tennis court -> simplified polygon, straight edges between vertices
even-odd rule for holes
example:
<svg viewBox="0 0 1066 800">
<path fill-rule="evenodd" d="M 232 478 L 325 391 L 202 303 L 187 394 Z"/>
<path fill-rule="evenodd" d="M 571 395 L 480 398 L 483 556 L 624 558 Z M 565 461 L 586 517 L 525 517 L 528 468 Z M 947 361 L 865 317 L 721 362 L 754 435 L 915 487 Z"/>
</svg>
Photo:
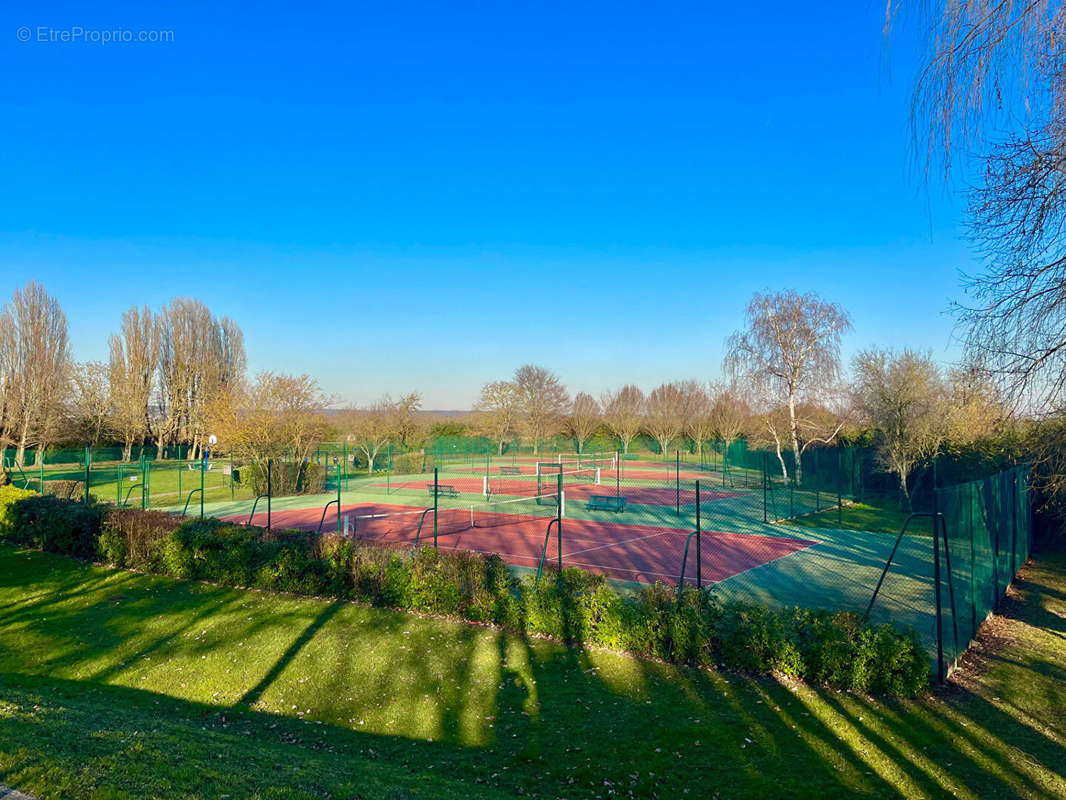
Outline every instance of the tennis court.
<svg viewBox="0 0 1066 800">
<path fill-rule="evenodd" d="M 561 540 L 564 566 L 575 566 L 619 580 L 642 583 L 677 582 L 690 529 L 587 519 L 563 519 Z M 488 554 L 496 553 L 513 566 L 535 569 L 540 562 L 548 524 L 555 515 L 554 498 L 528 498 L 497 503 L 454 505 L 437 509 L 437 546 L 441 549 L 464 550 Z M 702 533 L 700 572 L 704 581 L 716 583 L 791 555 L 817 543 L 812 540 L 781 536 L 707 532 Z M 354 503 L 341 506 L 341 531 L 355 539 L 411 547 L 416 543 L 433 544 L 433 510 L 385 503 Z M 315 531 L 322 520 L 321 508 L 282 509 L 272 513 L 271 526 Z M 554 563 L 560 553 L 557 532 L 554 527 L 547 547 L 548 563 Z M 326 518 L 324 530 L 337 531 L 337 515 L 331 511 Z M 690 577 L 696 576 L 695 544 L 687 562 Z M 229 521 L 248 522 L 248 515 L 223 515 Z M 256 515 L 254 523 L 266 524 L 265 512 Z"/>
</svg>

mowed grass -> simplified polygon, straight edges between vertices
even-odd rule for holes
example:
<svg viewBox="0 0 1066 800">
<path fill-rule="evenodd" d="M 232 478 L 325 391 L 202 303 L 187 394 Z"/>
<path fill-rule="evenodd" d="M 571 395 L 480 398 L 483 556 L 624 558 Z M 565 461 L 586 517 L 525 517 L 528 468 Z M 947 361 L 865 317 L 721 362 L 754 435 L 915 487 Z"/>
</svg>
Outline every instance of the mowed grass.
<svg viewBox="0 0 1066 800">
<path fill-rule="evenodd" d="M 982 654 L 979 673 L 965 666 L 960 686 L 913 700 L 885 700 L 788 684 L 772 679 L 685 669 L 508 634 L 487 628 L 354 605 L 213 587 L 89 566 L 64 558 L 0 547 L 0 783 L 47 797 L 270 797 L 301 798 L 640 797 L 1066 796 L 1066 719 L 1066 558 L 1059 552 L 1030 569 L 996 628 L 1005 647 Z"/>
<path fill-rule="evenodd" d="M 895 497 L 875 496 L 862 501 L 845 505 L 841 511 L 836 508 L 791 519 L 784 524 L 792 527 L 809 528 L 822 528 L 891 533 L 898 534 L 910 514 L 901 510 L 898 501 Z M 907 530 L 908 535 L 918 535 L 931 536 L 931 520 L 927 517 L 917 517 L 912 521 Z"/>
</svg>

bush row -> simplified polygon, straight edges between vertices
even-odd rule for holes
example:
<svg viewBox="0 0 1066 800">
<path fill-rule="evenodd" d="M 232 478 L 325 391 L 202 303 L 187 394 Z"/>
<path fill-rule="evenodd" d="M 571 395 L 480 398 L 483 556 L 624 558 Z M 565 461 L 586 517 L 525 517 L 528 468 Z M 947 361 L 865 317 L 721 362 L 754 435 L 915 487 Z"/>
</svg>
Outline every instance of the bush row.
<svg viewBox="0 0 1066 800">
<path fill-rule="evenodd" d="M 799 609 L 776 611 L 752 604 L 717 601 L 710 592 L 686 591 L 678 603 L 676 592 L 660 584 L 645 588 L 636 595 L 620 595 L 602 577 L 573 568 L 546 574 L 538 587 L 530 578 L 518 580 L 500 556 L 425 548 L 413 553 L 360 543 L 336 536 L 262 529 L 214 520 L 184 520 L 162 512 L 110 509 L 25 493 L 8 501 L 0 489 L 0 539 L 82 558 L 101 558 L 114 565 L 182 578 L 343 599 L 493 623 L 509 630 L 617 649 L 674 662 L 760 673 L 778 672 L 814 683 L 852 690 L 911 695 L 927 683 L 930 662 L 915 635 L 892 627 L 867 625 L 854 613 Z"/>
</svg>

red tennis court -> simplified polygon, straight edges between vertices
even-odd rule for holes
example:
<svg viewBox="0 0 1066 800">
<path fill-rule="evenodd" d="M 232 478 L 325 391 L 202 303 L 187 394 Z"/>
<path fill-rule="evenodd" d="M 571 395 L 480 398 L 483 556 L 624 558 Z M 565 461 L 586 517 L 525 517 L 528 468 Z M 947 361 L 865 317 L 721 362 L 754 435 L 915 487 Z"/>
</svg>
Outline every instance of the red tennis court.
<svg viewBox="0 0 1066 800">
<path fill-rule="evenodd" d="M 619 522 L 564 519 L 562 529 L 563 566 L 575 566 L 616 579 L 645 583 L 678 581 L 688 530 L 646 525 L 632 525 Z M 520 517 L 518 522 L 483 527 L 453 524 L 470 512 L 465 509 L 440 509 L 440 527 L 445 531 L 438 536 L 438 548 L 498 554 L 513 565 L 536 568 L 539 564 L 550 515 L 537 518 Z M 817 542 L 787 537 L 706 532 L 702 534 L 702 575 L 706 582 L 716 582 L 803 550 Z M 341 510 L 356 538 L 396 545 L 412 545 L 421 521 L 421 543 L 433 543 L 432 511 L 422 521 L 423 509 L 387 504 L 359 504 L 346 506 Z M 317 530 L 322 509 L 290 509 L 273 513 L 271 526 Z M 548 548 L 549 563 L 555 564 L 559 550 L 554 526 Z M 693 545 L 686 574 L 689 579 L 695 575 L 695 549 Z M 336 531 L 337 517 L 330 512 L 323 530 Z M 233 516 L 228 520 L 243 522 L 248 518 Z M 265 522 L 265 515 L 256 514 L 256 522 Z"/>
<path fill-rule="evenodd" d="M 677 487 L 656 487 L 628 486 L 623 483 L 619 493 L 631 504 L 674 506 L 678 501 Z M 489 479 L 490 491 L 495 494 L 517 496 L 535 495 L 537 489 L 536 479 L 523 479 L 511 480 L 494 476 Z M 566 485 L 564 490 L 567 501 L 585 503 L 594 495 L 615 495 L 615 484 L 598 484 Z M 471 477 L 450 477 L 439 479 L 439 486 L 452 488 L 464 495 L 482 495 L 484 488 L 483 478 Z M 425 492 L 427 496 L 432 496 L 433 481 L 392 481 L 391 488 Z M 700 489 L 700 498 L 702 503 L 742 496 L 741 493 Z M 680 504 L 693 505 L 697 502 L 694 488 L 683 486 L 680 492 Z M 542 493 L 554 494 L 555 486 L 549 475 L 542 480 Z M 385 488 L 386 483 L 374 483 L 372 487 Z"/>
<path fill-rule="evenodd" d="M 618 493 L 625 498 L 627 503 L 636 504 L 674 506 L 678 501 L 678 490 L 674 487 L 649 487 L 629 486 L 622 484 Z M 602 496 L 614 496 L 616 492 L 613 485 L 581 485 L 564 487 L 565 498 L 567 502 L 587 502 L 593 495 Z M 705 490 L 701 488 L 699 502 L 704 503 L 741 496 L 741 493 Z M 696 504 L 695 489 L 683 486 L 680 491 L 680 502 L 682 506 Z"/>
</svg>

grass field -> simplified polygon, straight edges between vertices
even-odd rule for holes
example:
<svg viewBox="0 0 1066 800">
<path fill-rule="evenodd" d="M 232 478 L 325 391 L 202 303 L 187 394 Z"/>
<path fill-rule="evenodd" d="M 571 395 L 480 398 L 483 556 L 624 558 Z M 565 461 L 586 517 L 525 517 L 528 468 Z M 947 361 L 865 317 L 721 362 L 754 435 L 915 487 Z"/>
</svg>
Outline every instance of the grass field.
<svg viewBox="0 0 1066 800">
<path fill-rule="evenodd" d="M 881 700 L 742 676 L 695 671 L 500 633 L 492 629 L 358 606 L 240 591 L 109 570 L 39 553 L 0 548 L 0 783 L 49 797 L 293 797 L 660 797 L 959 796 L 963 797 L 1066 796 L 1064 719 L 1066 704 L 1066 556 L 1059 552 L 1028 569 L 995 628 L 1002 649 L 981 648 L 962 668 L 958 686 L 914 701 Z"/>
<path fill-rule="evenodd" d="M 898 534 L 910 514 L 901 511 L 897 498 L 878 496 L 868 498 L 863 501 L 845 505 L 839 515 L 836 509 L 810 514 L 787 521 L 786 525 L 793 527 L 810 528 L 825 528 Z M 930 518 L 914 518 L 908 529 L 908 534 L 932 536 Z"/>
</svg>

